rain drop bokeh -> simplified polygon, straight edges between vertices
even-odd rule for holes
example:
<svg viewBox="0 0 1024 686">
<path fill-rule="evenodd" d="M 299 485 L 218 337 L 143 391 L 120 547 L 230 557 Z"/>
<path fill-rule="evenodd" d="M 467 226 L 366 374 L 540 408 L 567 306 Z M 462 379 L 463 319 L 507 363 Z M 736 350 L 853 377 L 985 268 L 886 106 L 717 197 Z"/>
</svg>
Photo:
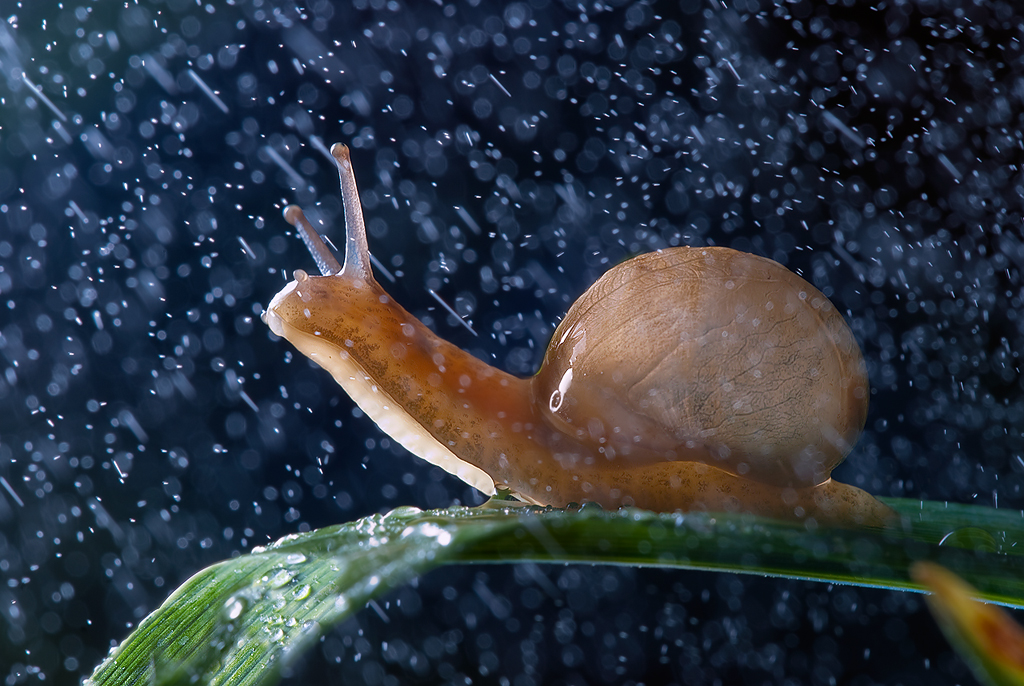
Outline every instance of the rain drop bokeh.
<svg viewBox="0 0 1024 686">
<path fill-rule="evenodd" d="M 197 569 L 281 537 L 407 505 L 423 509 L 484 502 L 478 492 L 404 451 L 363 416 L 329 377 L 268 332 L 259 314 L 296 268 L 312 269 L 311 257 L 280 215 L 285 204 L 301 203 L 320 230 L 339 240 L 344 219 L 329 144 L 350 145 L 379 278 L 396 300 L 447 339 L 508 372 L 531 375 L 565 309 L 605 270 L 633 254 L 676 245 L 724 245 L 770 257 L 810 280 L 844 312 L 864 350 L 873 392 L 866 434 L 835 476 L 877 495 L 1024 508 L 1024 390 L 1019 364 L 1024 345 L 1024 31 L 1024 12 L 1015 2 L 687 0 L 664 2 L 457 2 L 229 0 L 4 1 L 0 11 L 0 684 L 75 683 Z M 723 574 L 595 566 L 446 567 L 370 604 L 314 648 L 285 683 L 461 683 L 514 685 L 603 683 L 954 684 L 972 681 L 914 594 Z"/>
</svg>

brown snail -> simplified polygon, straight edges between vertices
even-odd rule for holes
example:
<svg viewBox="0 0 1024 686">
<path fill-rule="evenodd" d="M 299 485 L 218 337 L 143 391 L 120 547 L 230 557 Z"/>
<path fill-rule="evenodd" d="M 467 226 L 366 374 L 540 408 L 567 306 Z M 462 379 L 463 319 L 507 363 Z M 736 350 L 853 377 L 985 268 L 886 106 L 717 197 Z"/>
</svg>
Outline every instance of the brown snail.
<svg viewBox="0 0 1024 686">
<path fill-rule="evenodd" d="M 524 380 L 500 371 L 441 339 L 389 297 L 373 278 L 359 197 L 347 147 L 337 143 L 330 149 L 338 164 L 346 218 L 345 265 L 338 263 L 297 206 L 286 207 L 284 217 L 299 230 L 324 276 L 310 276 L 301 269 L 270 304 L 263 318 L 273 331 L 330 372 L 365 413 L 404 447 L 488 494 L 505 487 L 527 502 L 555 506 L 592 501 L 608 508 L 630 505 L 658 511 L 688 510 L 743 511 L 784 519 L 815 518 L 819 523 L 885 525 L 895 513 L 862 490 L 831 480 L 829 475 L 851 449 L 865 423 L 869 392 L 863 357 L 849 327 L 827 298 L 812 286 L 774 261 L 725 248 L 673 248 L 639 256 L 609 270 L 571 308 L 556 330 L 538 375 Z"/>
</svg>

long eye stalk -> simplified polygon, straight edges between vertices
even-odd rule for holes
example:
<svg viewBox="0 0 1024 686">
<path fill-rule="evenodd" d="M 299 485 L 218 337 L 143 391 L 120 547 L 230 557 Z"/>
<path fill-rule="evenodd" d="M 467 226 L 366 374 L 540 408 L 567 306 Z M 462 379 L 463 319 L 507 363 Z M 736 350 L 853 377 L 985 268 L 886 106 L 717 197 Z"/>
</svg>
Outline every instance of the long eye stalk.
<svg viewBox="0 0 1024 686">
<path fill-rule="evenodd" d="M 362 209 L 348 147 L 340 142 L 331 146 L 331 153 L 337 161 L 346 219 L 346 241 L 345 270 L 349 275 L 371 278 L 371 271 L 368 246 Z"/>
</svg>

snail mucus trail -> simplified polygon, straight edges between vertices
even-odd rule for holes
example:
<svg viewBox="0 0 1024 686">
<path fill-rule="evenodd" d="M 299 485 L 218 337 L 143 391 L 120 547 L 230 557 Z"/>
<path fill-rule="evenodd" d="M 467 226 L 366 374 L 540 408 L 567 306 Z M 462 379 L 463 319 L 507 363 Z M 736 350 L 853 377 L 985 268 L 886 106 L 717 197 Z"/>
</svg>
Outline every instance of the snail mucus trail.
<svg viewBox="0 0 1024 686">
<path fill-rule="evenodd" d="M 263 319 L 272 330 L 326 370 L 381 429 L 413 453 L 451 473 L 488 495 L 503 487 L 529 503 L 561 507 L 571 503 L 595 502 L 606 508 L 633 506 L 656 511 L 743 511 L 792 521 L 812 517 L 820 524 L 884 526 L 894 520 L 894 512 L 864 491 L 830 479 L 830 473 L 852 448 L 867 418 L 868 386 L 863 358 L 849 327 L 827 298 L 804 280 L 771 260 L 721 247 L 667 249 L 635 257 L 609 270 L 574 304 L 556 330 L 539 373 L 524 380 L 490 366 L 440 338 L 393 300 L 373 278 L 360 200 L 347 146 L 335 144 L 330 151 L 338 163 L 346 220 L 345 260 L 340 265 L 297 206 L 286 207 L 284 217 L 301 235 L 323 275 L 313 277 L 300 269 L 269 305 Z"/>
</svg>

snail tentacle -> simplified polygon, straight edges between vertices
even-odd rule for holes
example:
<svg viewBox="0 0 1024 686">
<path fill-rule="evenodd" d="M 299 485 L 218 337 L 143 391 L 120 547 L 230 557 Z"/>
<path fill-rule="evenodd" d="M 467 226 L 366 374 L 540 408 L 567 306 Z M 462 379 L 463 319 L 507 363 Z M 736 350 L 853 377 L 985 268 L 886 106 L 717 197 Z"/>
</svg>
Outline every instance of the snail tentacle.
<svg viewBox="0 0 1024 686">
<path fill-rule="evenodd" d="M 301 208 L 296 205 L 288 205 L 284 210 L 283 215 L 286 221 L 297 229 L 299 234 L 316 263 L 323 276 L 332 276 L 340 272 L 342 268 L 321 236 L 313 228 Z"/>
<path fill-rule="evenodd" d="M 330 151 L 337 162 L 346 221 L 346 247 L 344 268 L 349 275 L 372 279 L 372 274 L 369 259 L 369 252 L 365 226 L 359 195 L 348 146 L 340 143 L 334 143 Z"/>
</svg>

